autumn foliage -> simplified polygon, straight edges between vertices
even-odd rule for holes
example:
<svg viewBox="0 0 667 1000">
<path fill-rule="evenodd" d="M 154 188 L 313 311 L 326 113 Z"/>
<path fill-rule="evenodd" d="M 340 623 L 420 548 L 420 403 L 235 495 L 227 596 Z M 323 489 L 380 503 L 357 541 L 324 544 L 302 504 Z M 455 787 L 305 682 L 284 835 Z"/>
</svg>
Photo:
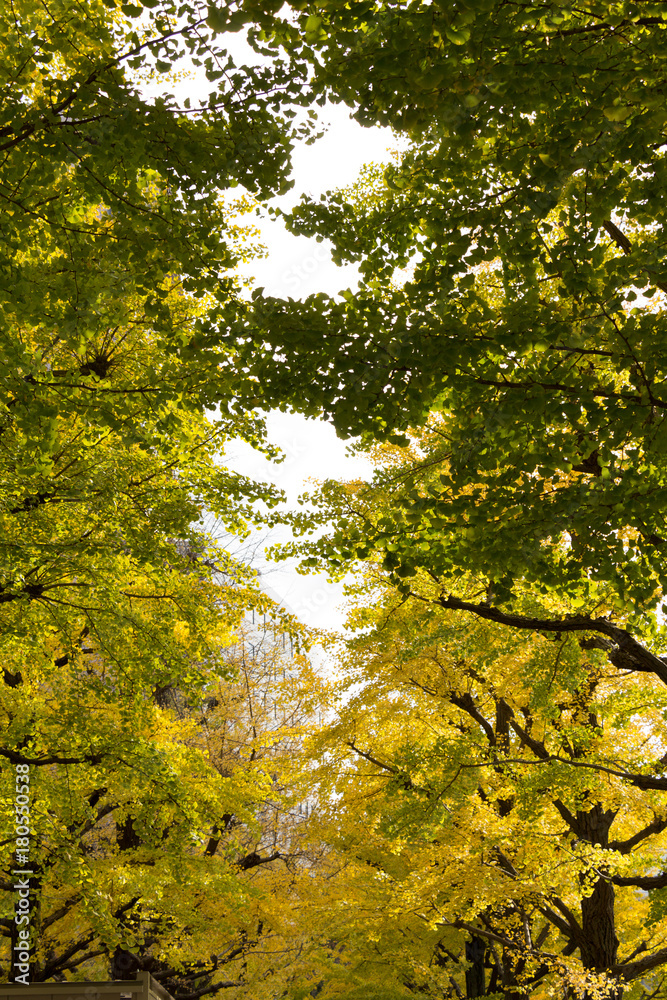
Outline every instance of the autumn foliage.
<svg viewBox="0 0 667 1000">
<path fill-rule="evenodd" d="M 31 768 L 32 978 L 37 981 L 154 975 L 180 1000 L 219 994 L 238 1000 L 317 996 L 364 1000 L 488 997 L 662 998 L 667 964 L 665 563 L 667 474 L 665 320 L 667 3 L 508 3 L 497 0 L 323 0 L 311 3 L 15 0 L 0 11 L 0 603 L 3 836 L 3 972 L 16 939 L 12 878 L 14 765 Z M 272 457 L 262 415 L 273 406 L 323 417 L 375 460 L 370 483 L 323 483 L 300 513 L 277 513 L 279 493 L 224 468 L 224 446 L 238 437 Z M 352 572 L 349 635 L 327 639 L 335 665 L 330 684 L 312 672 L 304 627 L 262 592 L 253 570 L 212 536 L 213 519 L 237 538 L 279 517 L 295 531 L 283 552 L 341 578 Z M 388 165 L 368 164 L 355 185 L 284 208 L 294 145 L 316 140 L 316 108 L 327 101 L 344 102 L 360 124 L 390 126 L 401 140 Z M 329 241 L 335 262 L 359 264 L 358 288 L 296 300 L 244 289 L 235 268 L 263 251 L 246 213 L 267 206 L 294 233 Z M 227 41 L 240 31 L 256 60 L 233 59 Z"/>
</svg>

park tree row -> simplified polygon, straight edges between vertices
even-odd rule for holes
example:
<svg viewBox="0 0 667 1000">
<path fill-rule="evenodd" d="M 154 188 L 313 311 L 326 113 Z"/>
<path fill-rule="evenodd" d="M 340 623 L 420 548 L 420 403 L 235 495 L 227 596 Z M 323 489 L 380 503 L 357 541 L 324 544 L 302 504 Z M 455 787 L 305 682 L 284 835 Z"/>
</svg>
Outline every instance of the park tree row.
<svg viewBox="0 0 667 1000">
<path fill-rule="evenodd" d="M 3 657 L 3 780 L 9 798 L 16 765 L 34 768 L 41 837 L 34 839 L 46 929 L 61 923 L 38 975 L 84 976 L 91 961 L 154 965 L 181 1000 L 208 992 L 369 996 L 372 982 L 396 996 L 660 996 L 667 955 L 664 909 L 664 625 L 667 472 L 665 320 L 667 3 L 325 1 L 314 4 L 16 1 L 0 17 L 1 491 L 0 610 Z M 323 416 L 374 454 L 379 471 L 371 484 L 323 484 L 312 513 L 293 518 L 295 545 L 308 565 L 361 573 L 353 618 L 362 630 L 341 655 L 343 695 L 316 692 L 332 723 L 320 730 L 307 699 L 284 731 L 277 722 L 316 685 L 304 661 L 292 689 L 253 674 L 254 693 L 232 712 L 244 664 L 230 657 L 249 609 L 271 613 L 250 572 L 205 532 L 208 514 L 241 536 L 279 497 L 220 465 L 225 441 L 237 436 L 269 453 L 261 413 L 275 406 Z M 327 100 L 345 102 L 361 125 L 389 125 L 404 140 L 390 167 L 369 165 L 356 186 L 278 212 L 292 232 L 330 241 L 335 261 L 359 263 L 358 290 L 294 300 L 242 292 L 233 269 L 259 249 L 240 213 L 289 190 L 292 147 L 316 137 L 315 108 Z M 232 765 L 221 733 L 251 727 L 247 709 L 263 688 L 280 736 L 254 735 Z M 304 771 L 257 763 L 296 739 Z M 258 57 L 255 65 L 235 65 L 225 41 L 243 31 Z M 307 796 L 318 804 L 309 823 L 271 820 Z M 213 956 L 202 951 L 210 923 L 223 914 Z M 299 625 L 283 615 L 273 631 L 299 642 Z M 185 66 L 198 75 L 189 98 L 175 76 Z M 178 911 L 176 885 L 195 887 Z M 9 899 L 2 928 L 13 934 Z"/>
</svg>

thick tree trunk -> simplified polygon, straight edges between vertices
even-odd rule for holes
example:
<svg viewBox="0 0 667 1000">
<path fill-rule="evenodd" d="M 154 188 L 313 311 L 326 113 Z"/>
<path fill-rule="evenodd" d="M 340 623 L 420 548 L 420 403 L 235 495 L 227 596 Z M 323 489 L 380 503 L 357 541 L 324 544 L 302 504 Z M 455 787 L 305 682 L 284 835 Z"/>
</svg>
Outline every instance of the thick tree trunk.
<svg viewBox="0 0 667 1000">
<path fill-rule="evenodd" d="M 585 968 L 598 972 L 604 972 L 616 964 L 619 944 L 615 929 L 615 898 L 614 887 L 603 874 L 595 883 L 592 894 L 583 898 L 581 903 L 582 937 L 580 949 L 582 962 Z M 581 839 L 603 847 L 607 847 L 609 830 L 617 813 L 610 810 L 604 811 L 599 802 L 591 810 L 577 812 L 577 818 Z M 610 1000 L 620 1000 L 623 988 L 619 986 L 610 996 Z"/>
<path fill-rule="evenodd" d="M 110 977 L 113 980 L 135 980 L 140 966 L 140 961 L 136 955 L 124 949 L 118 945 L 111 960 Z"/>
<path fill-rule="evenodd" d="M 484 942 L 479 936 L 473 936 L 471 940 L 466 942 L 465 949 L 466 962 L 470 963 L 470 968 L 465 972 L 466 990 L 466 997 L 471 998 L 482 997 L 485 993 L 485 975 L 484 968 L 485 946 Z"/>
<path fill-rule="evenodd" d="M 597 971 L 608 969 L 616 963 L 618 944 L 618 939 L 615 933 L 614 888 L 605 878 L 599 878 L 591 895 L 582 899 L 581 905 L 583 938 L 581 948 L 582 964 L 587 968 Z"/>
</svg>

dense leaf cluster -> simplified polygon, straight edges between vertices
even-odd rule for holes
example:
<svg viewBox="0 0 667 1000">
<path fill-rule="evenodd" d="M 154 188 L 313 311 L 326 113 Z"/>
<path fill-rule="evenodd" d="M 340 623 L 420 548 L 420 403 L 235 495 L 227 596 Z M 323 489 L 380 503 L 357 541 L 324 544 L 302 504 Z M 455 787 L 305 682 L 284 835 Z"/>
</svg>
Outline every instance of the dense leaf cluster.
<svg viewBox="0 0 667 1000">
<path fill-rule="evenodd" d="M 384 437 L 422 421 L 431 407 L 447 416 L 447 468 L 426 496 L 405 497 L 405 517 L 414 528 L 388 561 L 409 574 L 417 564 L 436 572 L 484 567 L 494 585 L 524 577 L 591 606 L 598 587 L 613 586 L 621 606 L 649 612 L 664 586 L 664 499 L 665 337 L 662 301 L 665 240 L 665 4 L 478 4 L 446 4 L 322 4 L 315 80 L 324 94 L 352 105 L 360 122 L 390 125 L 410 141 L 397 163 L 385 170 L 383 190 L 331 193 L 317 203 L 305 199 L 286 220 L 294 231 L 333 240 L 339 260 L 359 262 L 363 276 L 359 290 L 338 301 L 319 294 L 299 304 L 258 297 L 251 321 L 281 358 L 280 377 L 300 381 L 302 395 L 329 414 L 341 432 Z"/>
<path fill-rule="evenodd" d="M 251 903 L 255 868 L 274 863 L 285 844 L 287 778 L 278 779 L 280 731 L 299 722 L 296 708 L 279 709 L 278 664 L 269 679 L 253 675 L 253 688 L 272 689 L 274 770 L 260 763 L 266 751 L 258 722 L 248 733 L 243 702 L 230 694 L 240 663 L 230 654 L 249 612 L 276 615 L 250 571 L 207 534 L 203 517 L 216 516 L 225 530 L 243 536 L 259 502 L 265 510 L 277 502 L 276 492 L 231 473 L 220 464 L 226 440 L 238 436 L 268 452 L 262 420 L 241 402 L 254 386 L 215 339 L 202 343 L 208 310 L 241 307 L 235 264 L 260 252 L 252 228 L 238 224 L 253 199 L 286 189 L 290 146 L 305 126 L 290 123 L 304 94 L 296 68 L 238 68 L 216 38 L 221 25 L 207 6 L 17 1 L 0 11 L 0 353 L 0 635 L 4 683 L 0 690 L 3 828 L 3 971 L 10 976 L 16 933 L 13 889 L 14 765 L 31 766 L 32 979 L 126 976 L 143 963 L 183 995 L 207 991 L 226 974 L 243 977 L 233 962 L 246 958 L 261 921 Z M 207 95 L 195 105 L 150 89 L 185 54 L 207 80 Z M 228 751 L 231 727 L 259 745 Z M 219 933 L 202 958 L 202 940 L 214 913 Z M 275 629 L 297 638 L 298 625 L 286 615 Z M 261 823 L 270 799 L 275 816 Z M 205 712 L 206 699 L 226 707 Z M 249 17 L 238 9 L 235 25 Z"/>
</svg>

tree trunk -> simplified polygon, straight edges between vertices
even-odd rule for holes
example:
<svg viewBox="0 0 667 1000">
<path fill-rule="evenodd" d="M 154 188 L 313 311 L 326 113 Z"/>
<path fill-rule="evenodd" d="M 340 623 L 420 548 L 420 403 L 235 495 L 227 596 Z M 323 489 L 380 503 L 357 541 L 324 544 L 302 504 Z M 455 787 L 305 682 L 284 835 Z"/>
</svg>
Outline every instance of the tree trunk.
<svg viewBox="0 0 667 1000">
<path fill-rule="evenodd" d="M 603 874 L 595 883 L 592 893 L 582 899 L 581 906 L 582 928 L 581 957 L 584 968 L 597 972 L 606 972 L 617 962 L 618 940 L 615 929 L 615 894 L 613 885 Z M 581 840 L 607 848 L 609 831 L 617 812 L 610 810 L 604 811 L 599 802 L 591 810 L 577 812 L 577 818 Z M 622 987 L 618 986 L 610 995 L 610 1000 L 619 1000 L 622 995 Z"/>
<path fill-rule="evenodd" d="M 136 955 L 124 949 L 120 945 L 117 946 L 112 959 L 110 971 L 110 978 L 113 980 L 135 980 L 140 966 L 140 961 Z"/>
<path fill-rule="evenodd" d="M 581 905 L 583 938 L 581 948 L 582 963 L 586 968 L 598 971 L 607 970 L 616 963 L 618 940 L 615 933 L 614 888 L 606 879 L 600 878 L 596 883 L 592 894 L 582 899 Z"/>
<path fill-rule="evenodd" d="M 465 945 L 465 954 L 466 960 L 470 965 L 465 974 L 466 988 L 466 997 L 471 998 L 485 996 L 485 975 L 484 968 L 485 944 L 479 936 L 474 936 Z"/>
</svg>

